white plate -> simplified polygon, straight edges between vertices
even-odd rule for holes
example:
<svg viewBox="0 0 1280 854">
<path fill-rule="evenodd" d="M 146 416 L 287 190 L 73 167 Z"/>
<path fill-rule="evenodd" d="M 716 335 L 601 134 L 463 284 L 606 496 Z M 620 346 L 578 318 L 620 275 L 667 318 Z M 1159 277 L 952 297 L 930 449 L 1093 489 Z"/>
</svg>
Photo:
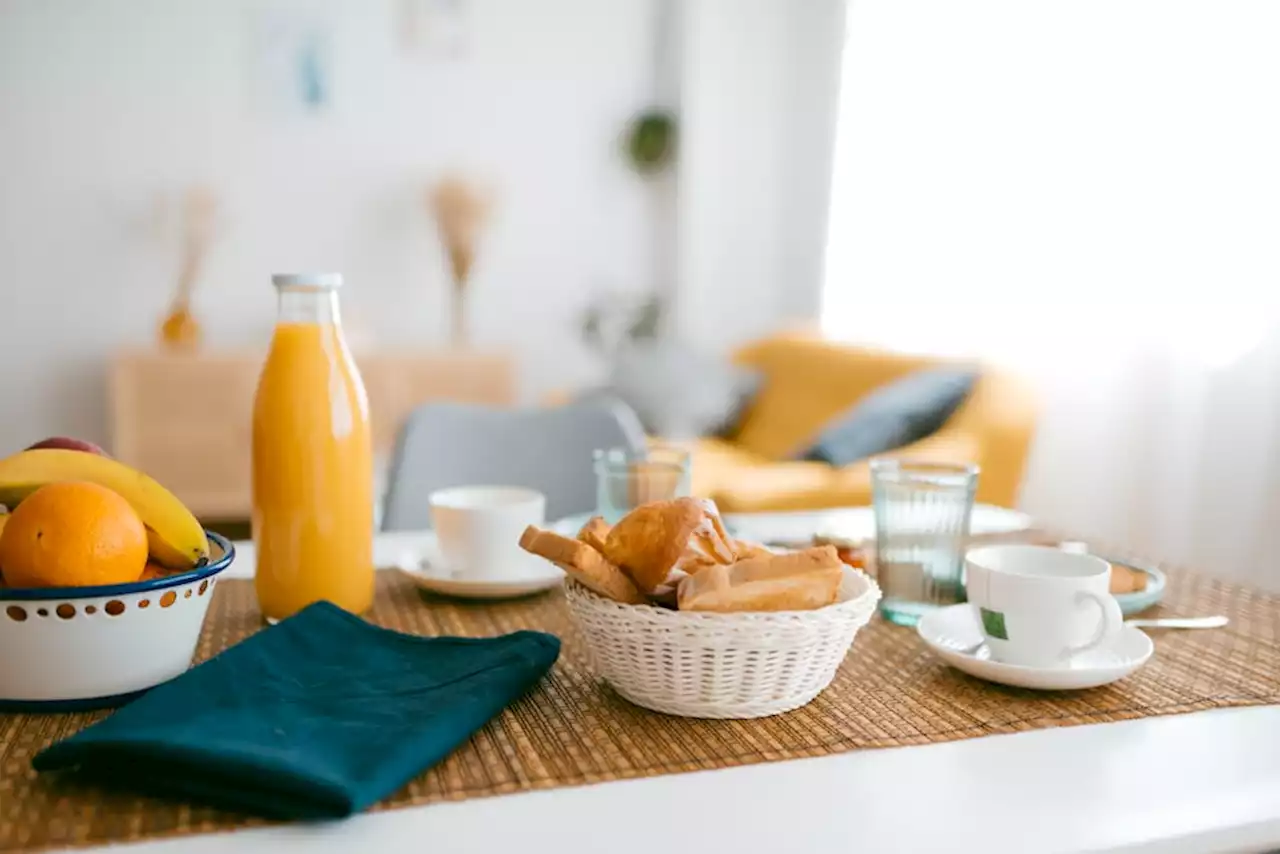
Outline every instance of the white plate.
<svg viewBox="0 0 1280 854">
<path fill-rule="evenodd" d="M 395 567 L 422 589 L 436 594 L 458 598 L 481 600 L 497 600 L 527 596 L 559 586 L 565 577 L 563 571 L 546 560 L 531 555 L 520 566 L 517 574 L 498 580 L 466 578 L 442 568 L 434 533 L 427 532 L 418 535 L 414 549 L 401 556 Z"/>
<path fill-rule="evenodd" d="M 784 542 L 805 540 L 817 534 L 858 541 L 875 539 L 874 510 L 868 506 L 815 511 L 737 514 L 725 513 L 725 521 L 734 536 L 758 542 Z M 971 535 L 1010 533 L 1029 529 L 1033 526 L 1031 517 L 1021 512 L 992 505 L 978 504 L 973 507 L 970 523 Z"/>
<path fill-rule="evenodd" d="M 1152 655 L 1154 647 L 1149 637 L 1139 629 L 1126 625 L 1111 643 L 1076 657 L 1068 668 L 1040 668 L 1006 664 L 991 660 L 989 649 L 984 643 L 971 653 L 967 651 L 983 640 L 970 604 L 958 604 L 929 612 L 917 623 L 917 632 L 932 651 L 953 667 L 975 677 L 1011 686 L 1044 690 L 1072 690 L 1096 687 L 1122 679 L 1141 667 Z"/>
</svg>

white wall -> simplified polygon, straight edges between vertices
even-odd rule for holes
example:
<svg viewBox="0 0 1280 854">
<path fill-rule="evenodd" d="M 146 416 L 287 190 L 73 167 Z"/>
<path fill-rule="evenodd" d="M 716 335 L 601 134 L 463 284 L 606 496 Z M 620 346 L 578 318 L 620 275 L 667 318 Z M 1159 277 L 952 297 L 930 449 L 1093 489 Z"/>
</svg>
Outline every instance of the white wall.
<svg viewBox="0 0 1280 854">
<path fill-rule="evenodd" d="M 845 0 L 682 0 L 682 137 L 679 167 L 678 234 L 679 327 L 684 335 L 710 348 L 728 348 L 768 332 L 783 322 L 816 319 L 820 295 L 845 12 Z"/>
<path fill-rule="evenodd" d="M 348 277 L 343 299 L 352 338 L 395 345 L 440 343 L 445 333 L 446 282 L 434 232 L 420 201 L 430 177 L 457 164 L 493 177 L 502 196 L 474 281 L 473 326 L 477 343 L 513 347 L 521 354 L 526 394 L 588 378 L 598 370 L 577 342 L 575 314 L 597 285 L 639 289 L 650 286 L 653 200 L 617 157 L 616 138 L 630 115 L 647 104 L 654 87 L 654 0 L 470 0 L 469 55 L 455 64 L 432 63 L 400 50 L 397 0 L 297 3 L 208 0 L 6 0 L 0 7 L 0 356 L 0 453 L 54 432 L 105 440 L 103 363 L 121 346 L 149 344 L 172 291 L 178 257 L 172 219 L 156 214 L 156 200 L 199 180 L 214 185 L 225 203 L 226 228 L 198 290 L 197 306 L 211 347 L 263 343 L 273 320 L 271 271 L 334 268 Z M 265 11 L 295 8 L 332 25 L 334 103 L 326 115 L 292 115 L 263 109 L 255 84 L 252 41 Z"/>
</svg>

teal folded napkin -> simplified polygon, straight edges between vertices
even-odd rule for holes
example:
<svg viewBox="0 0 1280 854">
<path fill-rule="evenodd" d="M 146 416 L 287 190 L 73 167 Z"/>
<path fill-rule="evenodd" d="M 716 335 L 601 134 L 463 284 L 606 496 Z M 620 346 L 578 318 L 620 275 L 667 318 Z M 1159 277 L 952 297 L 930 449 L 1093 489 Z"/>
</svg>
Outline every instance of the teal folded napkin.
<svg viewBox="0 0 1280 854">
<path fill-rule="evenodd" d="M 339 818 L 365 809 L 433 765 L 537 683 L 557 660 L 561 642 L 550 634 L 522 631 L 494 638 L 421 638 L 378 628 L 323 601 L 255 635 L 175 679 L 156 688 L 112 716 L 39 753 L 32 762 L 37 772 L 71 769 L 100 784 L 177 797 L 274 818 Z"/>
</svg>

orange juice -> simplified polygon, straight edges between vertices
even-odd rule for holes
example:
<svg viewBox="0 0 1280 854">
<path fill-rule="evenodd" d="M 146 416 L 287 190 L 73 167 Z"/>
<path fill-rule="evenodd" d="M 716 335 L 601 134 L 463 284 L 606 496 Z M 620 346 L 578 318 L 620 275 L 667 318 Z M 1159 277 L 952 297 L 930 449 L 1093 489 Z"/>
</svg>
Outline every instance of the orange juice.
<svg viewBox="0 0 1280 854">
<path fill-rule="evenodd" d="M 368 610 L 373 596 L 373 464 L 366 392 L 341 331 L 335 289 L 341 279 L 332 275 L 276 277 L 280 298 L 280 314 L 255 397 L 252 440 L 253 534 L 257 551 L 255 587 L 263 616 L 275 622 L 317 601 L 326 600 L 354 614 Z"/>
</svg>

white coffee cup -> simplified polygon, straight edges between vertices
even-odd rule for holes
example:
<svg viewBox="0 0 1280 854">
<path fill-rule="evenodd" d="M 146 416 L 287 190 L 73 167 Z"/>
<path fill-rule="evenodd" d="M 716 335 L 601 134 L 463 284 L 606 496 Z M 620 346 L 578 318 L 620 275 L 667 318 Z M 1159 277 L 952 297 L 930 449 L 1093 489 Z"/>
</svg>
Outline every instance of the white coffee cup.
<svg viewBox="0 0 1280 854">
<path fill-rule="evenodd" d="M 1116 636 L 1123 626 L 1123 615 L 1109 588 L 1111 566 L 1106 560 L 1089 554 L 1070 553 L 1048 546 L 996 545 L 970 550 L 966 556 L 966 592 L 993 659 L 1005 663 L 1037 667 L 1066 667 L 1075 656 L 1103 645 Z"/>
<path fill-rule="evenodd" d="M 521 487 L 503 486 L 463 486 L 436 491 L 429 496 L 429 506 L 444 568 L 460 579 L 497 580 L 518 576 L 528 568 L 530 556 L 519 547 L 519 539 L 527 526 L 544 524 L 546 498 L 541 492 Z"/>
</svg>

